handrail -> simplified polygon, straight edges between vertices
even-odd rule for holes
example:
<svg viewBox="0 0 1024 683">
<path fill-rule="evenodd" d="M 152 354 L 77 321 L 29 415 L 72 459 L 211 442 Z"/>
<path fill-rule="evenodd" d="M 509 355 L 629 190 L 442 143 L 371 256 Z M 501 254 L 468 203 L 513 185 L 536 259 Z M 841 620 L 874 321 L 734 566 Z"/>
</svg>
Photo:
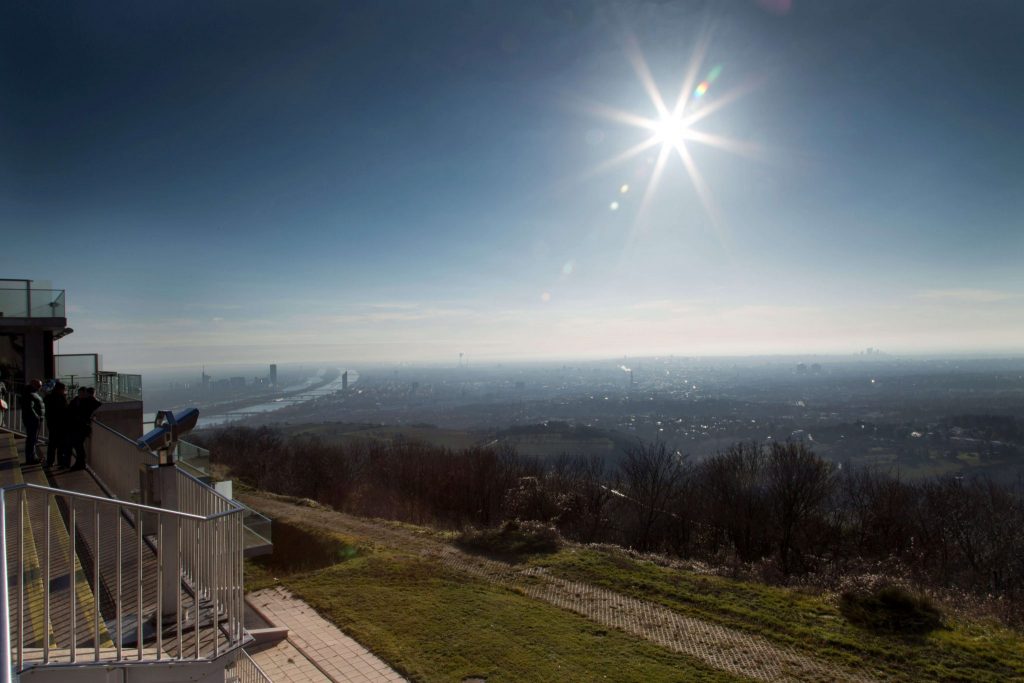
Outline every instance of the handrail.
<svg viewBox="0 0 1024 683">
<path fill-rule="evenodd" d="M 203 459 L 210 461 L 210 450 L 182 439 L 178 441 L 176 452 L 176 463 L 178 467 L 202 483 L 204 477 L 209 477 L 212 473 L 194 464 L 193 461 Z M 268 544 L 272 544 L 272 520 L 232 497 L 231 501 L 234 505 L 246 509 L 243 516 L 245 528 L 254 536 L 264 541 Z"/>
<path fill-rule="evenodd" d="M 139 471 L 141 467 L 158 464 L 157 456 L 148 451 L 140 451 L 134 441 L 100 421 L 95 421 L 94 438 L 90 467 L 115 497 L 122 500 L 131 500 L 140 495 L 139 480 Z M 178 481 L 178 504 L 180 509 L 208 518 L 244 509 L 242 505 L 223 495 L 194 476 L 180 468 L 175 468 Z"/>
<path fill-rule="evenodd" d="M 233 662 L 230 663 L 227 670 L 234 672 L 238 683 L 273 683 L 273 681 L 251 657 L 248 653 L 240 648 Z"/>
<path fill-rule="evenodd" d="M 5 514 L 6 510 L 6 491 L 0 487 L 0 522 L 0 551 L 0 577 L 0 603 L 2 603 L 2 613 L 0 613 L 0 670 L 5 680 L 12 678 L 10 627 L 10 605 L 8 589 L 6 526 Z"/>
<path fill-rule="evenodd" d="M 63 489 L 56 489 L 26 482 L 21 482 L 0 487 L 0 491 L 12 492 L 23 489 L 52 493 L 56 492 L 65 497 L 101 503 L 115 503 L 123 508 L 144 513 L 165 514 L 195 521 L 204 521 L 224 516 L 220 513 L 210 516 L 206 516 L 129 502 L 81 492 Z"/>
<path fill-rule="evenodd" d="M 0 488 L 0 571 L 14 557 L 18 589 L 15 606 L 11 604 L 6 573 L 1 577 L 0 602 L 5 602 L 0 628 L 7 637 L 5 652 L 8 664 L 16 656 L 14 672 L 30 666 L 79 665 L 85 661 L 122 665 L 166 659 L 177 661 L 210 661 L 244 644 L 243 550 L 244 538 L 241 507 L 206 516 L 21 482 Z M 50 573 L 52 561 L 62 564 L 67 580 L 54 580 Z M 113 602 L 112 611 L 101 621 L 101 594 Z M 69 620 L 51 628 L 50 615 L 71 615 Z M 18 538 L 8 539 L 5 532 L 9 513 Z M 76 553 L 76 543 L 92 559 L 90 563 Z M 123 557 L 134 552 L 134 565 Z M 18 618 L 12 628 L 12 607 Z M 33 613 L 42 603 L 46 612 Z M 17 505 L 8 510 L 7 499 Z M 18 637 L 11 643 L 12 629 Z M 150 634 L 143 624 L 153 626 Z"/>
<path fill-rule="evenodd" d="M 159 460 L 153 453 L 139 450 L 134 440 L 95 420 L 90 468 L 112 497 L 51 488 L 24 481 L 0 488 L 0 499 L 18 503 L 9 509 L 0 506 L 0 526 L 10 520 L 19 531 L 17 538 L 0 537 L 0 554 L 19 578 L 17 597 L 7 596 L 7 656 L 17 672 L 28 666 L 65 666 L 88 661 L 131 666 L 169 657 L 177 661 L 210 661 L 244 644 L 243 562 L 245 545 L 244 506 L 212 489 L 188 473 L 173 467 L 177 496 L 177 503 L 164 508 L 151 505 L 141 495 L 143 472 Z M 66 581 L 50 581 L 51 528 L 60 529 L 66 524 L 69 536 L 55 546 L 69 572 Z M 49 624 L 52 615 L 71 615 L 61 638 L 43 636 L 37 622 Z M 92 550 L 91 561 L 77 561 L 76 544 L 87 554 Z M 78 605 L 91 592 L 94 611 Z M 46 612 L 31 614 L 41 595 Z M 111 611 L 100 618 L 100 596 Z M 85 584 L 83 577 L 91 570 L 93 579 Z"/>
</svg>

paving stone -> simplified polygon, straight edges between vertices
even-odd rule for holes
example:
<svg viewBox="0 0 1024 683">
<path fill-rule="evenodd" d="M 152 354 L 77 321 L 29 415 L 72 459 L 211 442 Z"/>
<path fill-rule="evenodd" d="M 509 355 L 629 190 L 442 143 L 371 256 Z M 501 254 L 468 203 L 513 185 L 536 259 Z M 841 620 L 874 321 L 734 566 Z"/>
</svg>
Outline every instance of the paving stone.
<svg viewBox="0 0 1024 683">
<path fill-rule="evenodd" d="M 319 615 L 301 600 L 284 588 L 276 587 L 255 592 L 248 597 L 249 604 L 265 619 L 275 626 L 289 628 L 288 644 L 321 676 L 301 680 L 320 681 L 333 681 L 337 683 L 376 683 L 380 681 L 405 681 L 402 677 L 381 660 Z"/>
</svg>

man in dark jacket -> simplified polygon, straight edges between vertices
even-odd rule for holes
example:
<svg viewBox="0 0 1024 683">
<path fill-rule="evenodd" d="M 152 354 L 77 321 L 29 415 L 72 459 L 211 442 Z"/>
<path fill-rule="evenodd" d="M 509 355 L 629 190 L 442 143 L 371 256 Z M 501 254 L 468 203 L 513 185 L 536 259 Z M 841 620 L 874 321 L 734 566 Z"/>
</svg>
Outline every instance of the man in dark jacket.
<svg viewBox="0 0 1024 683">
<path fill-rule="evenodd" d="M 79 388 L 77 397 L 71 401 L 69 407 L 71 448 L 75 456 L 75 464 L 69 469 L 76 470 L 85 469 L 86 459 L 85 441 L 91 434 L 91 416 L 102 403 L 95 398 L 95 388 Z"/>
<path fill-rule="evenodd" d="M 42 385 L 41 380 L 33 379 L 26 386 L 22 395 L 22 418 L 26 432 L 25 452 L 26 464 L 33 464 L 37 463 L 36 452 L 39 431 L 45 416 L 45 408 L 43 400 L 38 393 Z"/>
<path fill-rule="evenodd" d="M 69 437 L 70 416 L 68 406 L 66 385 L 58 381 L 44 399 L 48 430 L 48 440 L 46 462 L 46 467 L 52 468 L 56 460 L 60 467 L 66 468 L 70 466 Z"/>
</svg>

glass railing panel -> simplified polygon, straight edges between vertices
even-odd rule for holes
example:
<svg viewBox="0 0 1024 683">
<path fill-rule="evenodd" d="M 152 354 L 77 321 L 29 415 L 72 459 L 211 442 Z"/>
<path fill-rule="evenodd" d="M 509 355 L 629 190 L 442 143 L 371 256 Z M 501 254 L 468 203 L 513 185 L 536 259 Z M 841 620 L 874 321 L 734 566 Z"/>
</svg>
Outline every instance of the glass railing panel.
<svg viewBox="0 0 1024 683">
<path fill-rule="evenodd" d="M 87 375 L 92 376 L 96 375 L 101 369 L 99 354 L 81 353 L 76 354 L 59 354 L 55 356 L 55 366 L 57 377 L 74 376 L 83 376 Z"/>
<path fill-rule="evenodd" d="M 65 295 L 64 290 L 36 289 L 34 287 L 31 291 L 31 305 L 28 317 L 38 318 L 55 317 L 65 318 Z"/>
<path fill-rule="evenodd" d="M 28 317 L 28 290 L 24 287 L 19 288 L 13 287 L 0 287 L 0 313 L 5 317 Z"/>
<path fill-rule="evenodd" d="M 28 288 L 27 286 L 11 286 L 0 287 L 0 312 L 5 317 L 66 317 L 65 290 Z"/>
<path fill-rule="evenodd" d="M 73 398 L 79 388 L 94 388 L 96 392 L 96 398 L 105 403 L 112 403 L 141 400 L 142 394 L 142 375 L 132 374 L 125 375 L 111 372 L 103 372 L 98 374 L 63 374 L 56 378 L 67 386 L 69 396 Z"/>
<path fill-rule="evenodd" d="M 243 523 L 246 528 L 259 535 L 269 543 L 272 543 L 272 520 L 251 508 L 245 507 L 245 511 L 243 514 Z M 244 506 L 241 502 L 237 504 Z"/>
<path fill-rule="evenodd" d="M 141 399 L 142 393 L 142 378 L 140 374 L 123 374 L 119 373 L 117 376 L 117 391 L 118 395 L 125 399 Z"/>
</svg>

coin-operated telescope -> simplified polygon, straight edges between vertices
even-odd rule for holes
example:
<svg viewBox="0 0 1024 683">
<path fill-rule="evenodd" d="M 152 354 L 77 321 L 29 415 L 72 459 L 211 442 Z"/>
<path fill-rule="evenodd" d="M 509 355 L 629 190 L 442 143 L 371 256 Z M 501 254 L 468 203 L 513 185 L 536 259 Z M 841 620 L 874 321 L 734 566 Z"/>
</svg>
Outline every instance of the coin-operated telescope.
<svg viewBox="0 0 1024 683">
<path fill-rule="evenodd" d="M 180 437 L 194 429 L 198 421 L 199 411 L 195 407 L 175 413 L 169 410 L 162 410 L 158 412 L 154 421 L 154 428 L 141 437 L 136 443 L 139 449 L 145 451 L 155 451 L 158 456 L 159 466 L 173 466 L 175 448 Z"/>
<path fill-rule="evenodd" d="M 141 437 L 135 444 L 140 451 L 156 452 L 158 457 L 157 464 L 143 464 L 140 470 L 140 495 L 142 504 L 180 512 L 178 497 L 178 473 L 175 467 L 174 455 L 179 438 L 196 427 L 199 415 L 198 409 L 191 408 L 175 413 L 169 410 L 162 410 L 158 412 L 154 421 L 154 428 Z M 177 614 L 177 603 L 180 586 L 180 564 L 178 534 L 171 533 L 165 536 L 160 560 L 164 563 L 162 574 L 162 602 L 158 619 L 158 628 L 177 622 L 180 628 L 180 618 Z M 139 518 L 146 525 L 146 515 Z"/>
</svg>

